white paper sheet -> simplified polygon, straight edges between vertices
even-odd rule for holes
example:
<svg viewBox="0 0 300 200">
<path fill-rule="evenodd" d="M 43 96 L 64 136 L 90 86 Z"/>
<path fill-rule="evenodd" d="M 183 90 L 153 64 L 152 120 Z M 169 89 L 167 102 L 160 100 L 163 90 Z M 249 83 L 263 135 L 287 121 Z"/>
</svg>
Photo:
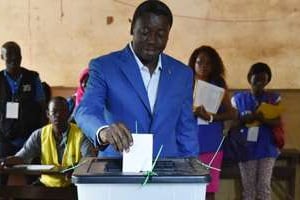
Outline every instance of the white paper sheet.
<svg viewBox="0 0 300 200">
<path fill-rule="evenodd" d="M 217 113 L 223 98 L 225 90 L 222 88 L 206 82 L 201 80 L 199 80 L 195 83 L 194 102 L 194 106 L 198 106 L 203 105 L 207 112 L 213 113 Z M 198 117 L 197 121 L 198 125 L 205 125 L 210 124 L 206 121 Z"/>
<path fill-rule="evenodd" d="M 125 172 L 133 172 L 150 171 L 152 167 L 152 163 L 153 143 L 153 134 L 149 134 L 145 133 L 147 134 L 132 134 L 133 140 L 133 145 L 130 149 L 128 153 L 124 151 L 123 152 L 123 162 L 122 171 Z"/>
<path fill-rule="evenodd" d="M 217 113 L 223 98 L 225 90 L 222 88 L 206 82 L 205 81 L 197 80 L 195 88 L 194 105 L 197 106 L 203 105 L 206 110 L 207 111 L 211 113 Z"/>
<path fill-rule="evenodd" d="M 28 170 L 34 170 L 32 171 L 36 170 L 38 171 L 41 170 L 49 170 L 53 168 L 55 166 L 53 165 L 46 165 L 30 164 L 22 164 L 18 165 L 14 165 L 13 168 L 24 168 Z"/>
<path fill-rule="evenodd" d="M 203 119 L 198 117 L 197 120 L 197 124 L 200 125 L 208 125 L 209 123 L 209 122 Z"/>
</svg>

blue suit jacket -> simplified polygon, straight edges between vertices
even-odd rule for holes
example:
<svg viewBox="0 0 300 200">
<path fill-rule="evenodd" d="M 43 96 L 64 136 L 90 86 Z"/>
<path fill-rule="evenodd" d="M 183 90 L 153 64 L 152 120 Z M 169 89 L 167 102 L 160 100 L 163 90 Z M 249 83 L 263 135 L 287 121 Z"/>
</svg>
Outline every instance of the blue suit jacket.
<svg viewBox="0 0 300 200">
<path fill-rule="evenodd" d="M 153 147 L 153 154 L 156 155 L 161 145 L 164 146 L 160 157 L 180 157 L 197 156 L 199 152 L 196 121 L 192 112 L 192 85 L 193 83 L 192 70 L 180 62 L 162 53 L 162 69 L 158 86 L 157 97 L 154 108 L 153 113 L 151 111 L 147 93 L 137 64 L 128 45 L 125 49 L 94 59 L 90 63 L 90 74 L 85 94 L 75 113 L 75 119 L 79 126 L 91 141 L 97 144 L 96 133 L 99 127 L 113 123 L 120 122 L 124 123 L 131 132 L 135 132 L 135 123 L 137 122 L 139 133 L 152 133 L 154 142 Z M 114 148 L 110 146 L 101 153 L 105 156 L 115 156 Z"/>
</svg>

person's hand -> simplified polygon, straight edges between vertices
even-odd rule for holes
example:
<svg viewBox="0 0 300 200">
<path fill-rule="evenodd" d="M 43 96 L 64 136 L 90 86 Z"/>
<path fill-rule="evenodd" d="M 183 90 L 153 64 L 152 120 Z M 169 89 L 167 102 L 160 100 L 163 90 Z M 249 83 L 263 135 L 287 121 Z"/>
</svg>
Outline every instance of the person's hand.
<svg viewBox="0 0 300 200">
<path fill-rule="evenodd" d="M 74 170 L 71 170 L 67 172 L 64 174 L 65 181 L 67 181 L 71 180 L 72 175 Z"/>
<path fill-rule="evenodd" d="M 10 167 L 14 165 L 21 164 L 23 164 L 24 163 L 22 159 L 19 157 L 13 156 L 9 156 L 0 160 L 0 169 L 3 169 L 5 167 Z"/>
<path fill-rule="evenodd" d="M 15 165 L 24 164 L 24 160 L 20 157 L 14 156 L 8 156 L 6 159 L 6 166 L 10 167 Z"/>
<path fill-rule="evenodd" d="M 6 159 L 5 158 L 1 158 L 0 161 L 0 170 L 3 170 L 4 166 L 5 168 L 6 162 L 5 164 Z"/>
<path fill-rule="evenodd" d="M 241 119 L 243 123 L 248 124 L 253 123 L 256 119 L 256 117 L 254 113 L 251 113 L 243 115 Z"/>
<path fill-rule="evenodd" d="M 108 127 L 103 129 L 98 136 L 101 142 L 102 142 L 105 144 L 112 144 L 115 148 L 116 150 L 121 152 L 124 150 L 128 152 L 129 151 L 129 147 L 133 145 L 133 140 L 131 134 L 127 128 L 121 123 L 116 123 L 118 124 L 113 124 Z"/>
<path fill-rule="evenodd" d="M 202 105 L 200 106 L 199 106 L 194 109 L 194 115 L 201 118 L 202 119 L 208 121 L 210 120 L 210 115 L 205 109 L 203 105 Z"/>
<path fill-rule="evenodd" d="M 205 168 L 205 164 L 204 166 L 203 163 L 195 157 L 192 157 L 187 159 L 192 167 L 193 167 L 193 169 L 200 172 L 201 173 L 207 172 L 208 174 L 208 170 L 206 166 Z"/>
<path fill-rule="evenodd" d="M 264 123 L 265 119 L 265 118 L 262 112 L 259 112 L 255 113 L 255 118 L 256 120 L 262 122 L 260 123 Z"/>
</svg>

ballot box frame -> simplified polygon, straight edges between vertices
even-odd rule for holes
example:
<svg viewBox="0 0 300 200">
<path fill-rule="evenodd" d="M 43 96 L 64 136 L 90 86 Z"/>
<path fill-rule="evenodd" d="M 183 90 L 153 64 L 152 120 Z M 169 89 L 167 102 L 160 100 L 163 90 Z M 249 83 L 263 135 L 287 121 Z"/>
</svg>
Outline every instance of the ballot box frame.
<svg viewBox="0 0 300 200">
<path fill-rule="evenodd" d="M 153 170 L 158 174 L 155 176 L 151 176 L 145 185 L 142 185 L 146 177 L 145 173 L 122 173 L 121 160 L 116 158 L 84 158 L 85 163 L 75 170 L 72 176 L 72 182 L 77 186 L 78 198 L 80 200 L 89 198 L 90 199 L 100 198 L 104 200 L 131 199 L 142 199 L 144 200 L 161 198 L 175 200 L 183 198 L 189 200 L 205 200 L 206 185 L 208 184 L 210 180 L 209 171 L 204 168 L 196 169 L 191 165 L 189 163 L 188 159 L 160 159 L 157 163 L 157 167 Z M 165 169 L 159 169 L 159 165 L 163 162 L 175 163 L 177 170 L 169 171 Z M 109 163 L 117 163 L 117 168 L 113 166 L 110 170 Z M 185 168 L 178 169 L 180 165 L 185 166 Z"/>
<path fill-rule="evenodd" d="M 120 158 L 98 158 L 90 157 L 85 159 L 85 163 L 81 166 L 75 170 L 72 176 L 72 181 L 74 184 L 81 183 L 90 183 L 88 184 L 97 183 L 122 183 L 133 184 L 142 183 L 145 179 L 145 172 L 133 173 L 127 172 L 123 174 L 121 166 L 122 162 Z M 148 183 L 208 183 L 210 180 L 209 172 L 207 169 L 203 168 L 197 171 L 191 165 L 187 170 L 187 168 L 174 171 L 168 171 L 164 169 L 163 170 L 155 168 L 153 171 L 157 174 L 150 177 Z M 182 166 L 189 166 L 182 163 L 188 163 L 187 159 L 180 159 L 173 158 L 169 159 L 162 159 L 158 160 L 157 164 L 164 162 L 172 163 L 177 164 L 182 164 Z M 100 170 L 100 172 L 96 171 L 97 172 L 90 173 L 92 165 L 101 162 L 106 166 Z M 114 166 L 111 167 L 111 169 L 107 169 L 109 163 L 114 163 Z"/>
</svg>

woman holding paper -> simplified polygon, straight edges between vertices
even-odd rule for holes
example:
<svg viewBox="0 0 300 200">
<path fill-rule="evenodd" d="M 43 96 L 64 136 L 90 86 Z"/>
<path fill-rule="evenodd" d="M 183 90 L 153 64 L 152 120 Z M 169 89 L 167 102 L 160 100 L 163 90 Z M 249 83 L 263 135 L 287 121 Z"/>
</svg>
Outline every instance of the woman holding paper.
<svg viewBox="0 0 300 200">
<path fill-rule="evenodd" d="M 206 199 L 215 199 L 215 192 L 217 192 L 219 188 L 219 170 L 221 166 L 223 156 L 223 152 L 220 149 L 223 139 L 224 120 L 229 120 L 234 118 L 235 114 L 234 110 L 231 105 L 224 76 L 224 72 L 225 70 L 223 62 L 216 50 L 209 46 L 202 46 L 194 50 L 189 60 L 189 66 L 191 66 L 194 72 L 194 114 L 198 119 L 200 152 L 199 159 L 210 167 L 211 182 L 207 187 Z"/>
<path fill-rule="evenodd" d="M 239 165 L 243 188 L 243 200 L 253 200 L 257 199 L 262 200 L 271 200 L 271 184 L 272 170 L 276 159 L 279 154 L 274 138 L 272 128 L 280 124 L 280 111 L 279 107 L 281 98 L 279 94 L 264 90 L 265 86 L 270 82 L 272 76 L 271 71 L 268 65 L 264 63 L 257 63 L 252 65 L 248 73 L 247 79 L 251 86 L 251 90 L 236 93 L 232 98 L 232 105 L 235 107 L 239 114 L 240 132 L 247 142 L 247 155 L 245 155 L 245 161 L 240 162 Z M 274 111 L 270 112 L 270 108 L 274 107 Z"/>
</svg>

